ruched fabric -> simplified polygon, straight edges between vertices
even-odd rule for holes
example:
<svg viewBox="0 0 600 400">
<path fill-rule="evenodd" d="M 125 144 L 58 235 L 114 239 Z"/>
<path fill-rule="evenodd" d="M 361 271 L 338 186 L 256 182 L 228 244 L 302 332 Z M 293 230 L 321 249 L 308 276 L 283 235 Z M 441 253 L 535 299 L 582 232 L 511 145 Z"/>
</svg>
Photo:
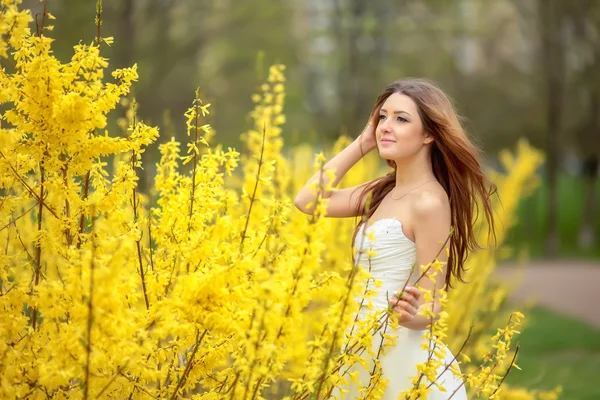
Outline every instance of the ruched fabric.
<svg viewBox="0 0 600 400">
<path fill-rule="evenodd" d="M 401 222 L 393 217 L 376 221 L 368 227 L 364 224 L 360 227 L 355 239 L 355 247 L 358 252 L 356 256 L 358 264 L 370 272 L 369 289 L 376 290 L 371 302 L 375 310 L 387 308 L 388 298 L 392 300 L 394 291 L 400 291 L 407 282 L 413 282 L 419 273 L 416 263 L 416 244 L 404 235 Z M 422 336 L 425 331 L 411 330 L 400 326 L 394 331 L 388 330 L 389 333 L 397 336 L 394 346 L 390 348 L 379 358 L 384 378 L 389 380 L 382 400 L 398 400 L 402 392 L 413 387 L 412 380 L 417 374 L 417 363 L 425 363 L 429 354 L 427 348 L 420 345 L 425 342 Z M 427 396 L 427 400 L 446 400 L 456 391 L 451 399 L 458 400 L 467 400 L 466 392 L 461 378 L 454 375 L 446 366 L 453 362 L 455 356 L 444 346 L 446 353 L 443 364 L 437 371 L 438 381 L 444 389 L 438 389 L 434 384 Z M 364 386 L 368 384 L 373 366 L 372 358 L 368 363 L 368 369 L 355 364 L 348 373 L 358 372 L 359 385 Z M 334 396 L 339 399 L 357 399 L 362 397 L 357 384 L 351 383 L 345 389 L 350 392 L 342 394 L 337 389 Z M 377 354 L 381 340 L 373 340 L 373 353 Z M 372 280 L 382 281 L 381 287 L 377 288 Z"/>
</svg>

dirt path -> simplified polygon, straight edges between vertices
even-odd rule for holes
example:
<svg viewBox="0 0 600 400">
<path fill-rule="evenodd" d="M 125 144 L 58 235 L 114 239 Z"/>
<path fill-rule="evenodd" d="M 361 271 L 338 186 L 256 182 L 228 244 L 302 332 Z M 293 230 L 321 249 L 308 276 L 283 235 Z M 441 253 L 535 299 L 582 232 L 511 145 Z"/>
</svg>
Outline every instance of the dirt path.
<svg viewBox="0 0 600 400">
<path fill-rule="evenodd" d="M 566 261 L 538 261 L 530 263 L 525 269 L 506 264 L 501 265 L 497 269 L 496 275 L 503 279 L 514 280 L 518 286 L 510 299 L 521 302 L 532 300 L 537 304 L 562 314 L 568 315 L 582 320 L 600 329 L 600 262 Z"/>
</svg>

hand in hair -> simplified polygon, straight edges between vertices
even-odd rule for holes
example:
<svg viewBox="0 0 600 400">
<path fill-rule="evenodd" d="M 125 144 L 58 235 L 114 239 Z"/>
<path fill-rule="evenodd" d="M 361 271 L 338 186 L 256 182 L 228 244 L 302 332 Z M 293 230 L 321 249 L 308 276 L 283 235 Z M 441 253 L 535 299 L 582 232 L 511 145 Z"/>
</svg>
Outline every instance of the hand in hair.
<svg viewBox="0 0 600 400">
<path fill-rule="evenodd" d="M 376 121 L 371 117 L 359 137 L 359 141 L 361 150 L 364 155 L 377 148 L 377 144 L 375 132 Z"/>
</svg>

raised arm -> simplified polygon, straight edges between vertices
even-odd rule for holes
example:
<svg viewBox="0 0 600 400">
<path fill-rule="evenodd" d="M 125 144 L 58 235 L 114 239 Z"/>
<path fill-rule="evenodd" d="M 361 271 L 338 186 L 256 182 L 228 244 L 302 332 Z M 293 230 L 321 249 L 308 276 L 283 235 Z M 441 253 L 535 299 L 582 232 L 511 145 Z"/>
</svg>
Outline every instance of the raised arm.
<svg viewBox="0 0 600 400">
<path fill-rule="evenodd" d="M 333 217 L 349 217 L 356 216 L 359 204 L 359 199 L 361 191 L 368 183 L 345 189 L 337 190 L 325 190 L 325 186 L 329 183 L 331 183 L 331 188 L 335 188 L 348 171 L 365 155 L 376 148 L 375 134 L 373 126 L 370 122 L 361 135 L 335 156 L 324 165 L 325 170 L 330 169 L 334 170 L 335 178 L 333 182 L 329 182 L 329 177 L 320 171 L 316 172 L 302 188 L 298 193 L 295 199 L 294 204 L 298 209 L 307 214 L 312 215 L 314 211 L 314 206 L 317 194 L 312 187 L 315 182 L 321 187 L 321 198 L 329 198 L 326 216 Z"/>
</svg>

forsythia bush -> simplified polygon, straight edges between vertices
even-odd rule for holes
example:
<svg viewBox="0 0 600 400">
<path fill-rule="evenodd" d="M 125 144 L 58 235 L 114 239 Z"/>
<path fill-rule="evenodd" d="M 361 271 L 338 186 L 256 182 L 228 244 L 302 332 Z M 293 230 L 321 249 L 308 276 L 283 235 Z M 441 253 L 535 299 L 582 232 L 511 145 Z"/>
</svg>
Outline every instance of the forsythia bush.
<svg viewBox="0 0 600 400">
<path fill-rule="evenodd" d="M 151 196 L 137 192 L 137 172 L 141 167 L 141 154 L 158 138 L 158 129 L 137 120 L 134 107 L 128 112 L 127 136 L 107 132 L 107 115 L 126 97 L 137 76 L 136 66 L 115 71 L 106 79 L 107 60 L 100 55 L 100 45 L 113 39 L 100 37 L 91 45 L 78 44 L 69 63 L 61 63 L 51 52 L 52 39 L 44 35 L 44 23 L 32 34 L 30 11 L 17 9 L 21 0 L 2 0 L 0 12 L 0 102 L 2 106 L 0 137 L 0 398 L 140 398 L 258 399 L 262 398 L 327 399 L 336 386 L 353 378 L 343 372 L 367 356 L 376 329 L 389 323 L 386 311 L 354 323 L 359 304 L 351 299 L 363 293 L 368 275 L 351 264 L 351 234 L 355 221 L 308 217 L 294 210 L 289 198 L 323 162 L 324 156 L 318 155 L 313 169 L 305 162 L 314 156 L 311 147 L 299 147 L 284 158 L 282 134 L 285 79 L 283 66 L 274 65 L 255 100 L 254 127 L 243 134 L 244 154 L 209 144 L 214 137 L 204 118 L 211 108 L 197 96 L 186 114 L 189 142 L 184 149 L 174 139 L 161 145 Z M 491 398 L 510 398 L 511 390 L 499 388 L 507 371 L 514 366 L 514 334 L 522 314 L 499 312 L 506 290 L 490 290 L 489 279 L 498 255 L 491 249 L 470 256 L 468 283 L 441 295 L 446 310 L 428 333 L 432 343 L 444 339 L 458 356 L 469 392 Z M 493 175 L 499 189 L 500 242 L 513 221 L 515 208 L 541 161 L 540 153 L 521 142 L 515 154 L 501 154 L 506 173 Z M 350 186 L 374 177 L 380 167 L 375 156 L 361 161 L 342 182 Z M 430 384 L 419 375 L 408 398 L 425 397 Z M 376 378 L 364 392 L 366 398 L 377 398 L 386 381 Z M 433 348 L 431 360 L 418 368 L 428 378 L 440 362 Z M 524 394 L 530 398 L 556 398 L 556 393 Z M 337 152 L 350 140 L 342 137 L 331 151 Z M 491 326 L 501 326 L 494 338 L 488 336 Z M 190 173 L 180 172 L 183 164 L 189 164 Z M 353 324 L 352 335 L 343 336 Z M 43 21 L 54 19 L 44 12 Z"/>
</svg>

